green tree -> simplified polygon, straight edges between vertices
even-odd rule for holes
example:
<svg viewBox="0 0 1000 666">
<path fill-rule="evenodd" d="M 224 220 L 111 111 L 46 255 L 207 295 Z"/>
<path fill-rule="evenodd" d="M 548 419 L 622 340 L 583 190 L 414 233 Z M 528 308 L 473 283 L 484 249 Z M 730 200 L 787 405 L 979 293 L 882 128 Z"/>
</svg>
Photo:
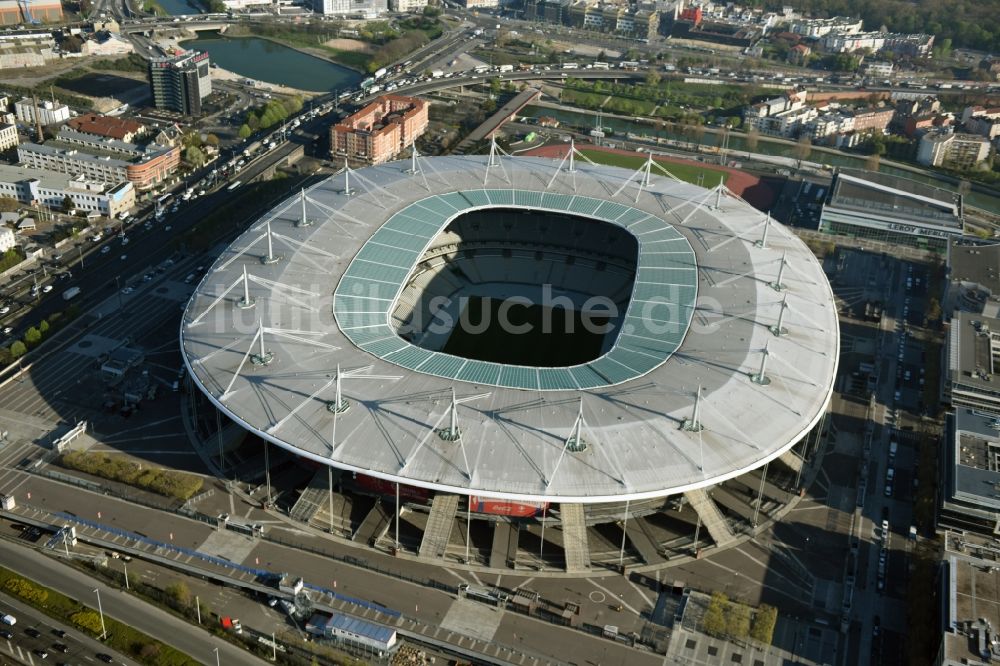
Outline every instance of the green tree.
<svg viewBox="0 0 1000 666">
<path fill-rule="evenodd" d="M 13 359 L 19 358 L 27 353 L 27 348 L 23 342 L 18 340 L 11 345 L 10 350 L 10 354 Z"/>
<path fill-rule="evenodd" d="M 757 151 L 759 140 L 759 131 L 754 128 L 750 128 L 747 133 L 746 139 L 746 143 L 748 151 L 753 152 Z"/>
<path fill-rule="evenodd" d="M 777 609 L 765 604 L 755 612 L 750 628 L 750 638 L 763 644 L 770 644 L 772 640 L 777 618 Z"/>
<path fill-rule="evenodd" d="M 195 167 L 200 167 L 205 164 L 206 157 L 203 151 L 199 148 L 195 146 L 189 146 L 184 153 L 184 160 Z"/>
<path fill-rule="evenodd" d="M 172 604 L 177 608 L 187 608 L 191 603 L 191 592 L 185 582 L 181 581 L 177 581 L 164 588 L 164 592 Z"/>
<path fill-rule="evenodd" d="M 35 327 L 30 327 L 25 333 L 24 340 L 28 348 L 32 348 L 38 344 L 41 340 L 41 332 Z"/>
<path fill-rule="evenodd" d="M 204 143 L 211 146 L 218 147 L 220 142 L 218 136 L 210 132 L 206 137 Z"/>
<path fill-rule="evenodd" d="M 7 196 L 0 196 L 0 212 L 13 212 L 18 210 L 21 204 L 14 198 Z"/>
<path fill-rule="evenodd" d="M 430 18 L 436 18 L 442 14 L 442 9 L 439 7 L 431 5 L 426 5 L 423 9 L 423 16 Z"/>
<path fill-rule="evenodd" d="M 68 214 L 72 212 L 75 208 L 75 204 L 71 196 L 66 195 L 62 201 L 61 206 L 62 211 Z"/>
<path fill-rule="evenodd" d="M 744 640 L 749 636 L 751 627 L 751 608 L 745 604 L 739 603 L 730 603 L 726 617 L 726 633 L 733 638 Z"/>
<path fill-rule="evenodd" d="M 726 609 L 729 603 L 727 596 L 719 591 L 712 594 L 710 602 L 702 619 L 702 629 L 710 635 L 717 637 L 722 637 L 726 635 L 727 624 L 726 619 Z"/>
<path fill-rule="evenodd" d="M 248 138 L 252 134 L 252 130 L 245 122 L 238 131 L 239 138 L 244 139 Z"/>
<path fill-rule="evenodd" d="M 45 334 L 50 330 L 50 326 L 47 320 L 43 319 L 40 323 L 38 328 L 43 337 L 45 337 Z"/>
</svg>

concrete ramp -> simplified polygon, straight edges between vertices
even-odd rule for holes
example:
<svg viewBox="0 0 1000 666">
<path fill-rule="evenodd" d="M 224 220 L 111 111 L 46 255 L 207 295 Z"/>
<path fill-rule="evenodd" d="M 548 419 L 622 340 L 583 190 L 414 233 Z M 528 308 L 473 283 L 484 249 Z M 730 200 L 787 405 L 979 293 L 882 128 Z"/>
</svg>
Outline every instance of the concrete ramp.
<svg viewBox="0 0 1000 666">
<path fill-rule="evenodd" d="M 386 532 L 390 523 L 391 514 L 384 506 L 381 499 L 378 499 L 368 513 L 357 530 L 352 537 L 352 540 L 367 545 L 371 545 Z"/>
<path fill-rule="evenodd" d="M 691 506 L 696 512 L 715 543 L 720 547 L 725 546 L 733 542 L 735 538 L 733 533 L 725 518 L 718 507 L 703 488 L 685 492 L 685 497 Z"/>
<path fill-rule="evenodd" d="M 329 488 L 328 472 L 326 467 L 317 471 L 303 491 L 289 513 L 291 518 L 304 522 L 309 523 L 320 507 L 327 499 Z M 332 470 L 334 486 L 336 484 L 342 472 L 339 468 Z"/>
<path fill-rule="evenodd" d="M 489 567 L 494 568 L 512 568 L 516 561 L 516 555 L 518 543 L 518 527 L 513 523 L 498 520 L 494 525 L 494 530 Z"/>
<path fill-rule="evenodd" d="M 440 558 L 444 556 L 455 521 L 459 502 L 459 495 L 439 493 L 434 496 L 419 550 L 420 557 L 435 558 Z"/>
<path fill-rule="evenodd" d="M 663 558 L 660 554 L 658 549 L 646 529 L 646 524 L 643 518 L 639 517 L 628 521 L 626 532 L 627 537 L 629 541 L 639 554 L 645 563 L 652 564 L 662 562 Z"/>
<path fill-rule="evenodd" d="M 790 449 L 777 458 L 793 472 L 799 472 L 802 470 L 803 462 L 801 458 Z"/>
<path fill-rule="evenodd" d="M 563 537 L 563 545 L 567 572 L 582 572 L 590 569 L 590 554 L 583 507 L 583 504 L 561 504 L 560 509 Z"/>
</svg>

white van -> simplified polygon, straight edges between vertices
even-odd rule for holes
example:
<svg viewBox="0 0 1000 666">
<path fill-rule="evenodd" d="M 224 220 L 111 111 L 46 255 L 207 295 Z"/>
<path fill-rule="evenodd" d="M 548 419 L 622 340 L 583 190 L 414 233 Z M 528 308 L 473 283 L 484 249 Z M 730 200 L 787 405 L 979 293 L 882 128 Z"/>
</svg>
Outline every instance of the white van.
<svg viewBox="0 0 1000 666">
<path fill-rule="evenodd" d="M 11 626 L 15 625 L 17 621 L 15 617 L 9 614 L 4 614 L 0 619 L 0 620 L 4 625 Z"/>
</svg>

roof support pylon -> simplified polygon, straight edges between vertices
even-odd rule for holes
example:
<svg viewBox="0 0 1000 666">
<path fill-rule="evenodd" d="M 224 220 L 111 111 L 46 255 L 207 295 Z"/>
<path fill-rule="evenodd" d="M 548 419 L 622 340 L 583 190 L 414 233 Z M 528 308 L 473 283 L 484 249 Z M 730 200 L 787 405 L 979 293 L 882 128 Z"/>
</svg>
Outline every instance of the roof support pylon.
<svg viewBox="0 0 1000 666">
<path fill-rule="evenodd" d="M 280 257 L 274 254 L 273 247 L 273 240 L 270 219 L 266 223 L 267 255 L 261 258 L 261 262 L 266 265 L 275 264 L 280 260 Z"/>
<path fill-rule="evenodd" d="M 787 307 L 787 294 L 785 294 L 781 302 L 777 322 L 773 325 L 769 327 L 769 330 L 777 337 L 787 334 L 788 330 L 782 327 L 784 313 Z"/>
<path fill-rule="evenodd" d="M 260 366 L 267 366 L 274 360 L 274 354 L 265 348 L 264 333 L 264 328 L 261 321 L 259 321 L 258 331 L 259 349 L 257 353 L 250 356 L 251 363 Z"/>
<path fill-rule="evenodd" d="M 413 175 L 420 173 L 420 169 L 417 161 L 418 153 L 415 142 L 411 146 L 411 167 L 407 171 L 408 174 Z"/>
<path fill-rule="evenodd" d="M 569 437 L 565 441 L 564 446 L 550 476 L 545 480 L 546 488 L 550 486 L 555 477 L 567 451 L 575 452 L 583 452 L 587 447 L 587 442 L 583 439 L 582 434 L 583 427 L 585 423 L 583 416 L 583 399 L 582 395 L 579 399 L 578 413 Z"/>
<path fill-rule="evenodd" d="M 327 410 L 335 414 L 340 414 L 346 412 L 350 407 L 350 403 L 347 399 L 343 397 L 342 386 L 343 380 L 366 379 L 382 379 L 395 380 L 400 379 L 400 376 L 387 376 L 366 374 L 372 369 L 372 366 L 367 366 L 344 372 L 338 363 L 336 367 L 336 374 L 334 379 L 335 389 L 335 396 L 333 401 L 327 402 Z"/>
<path fill-rule="evenodd" d="M 349 403 L 342 398 L 342 375 L 340 366 L 338 362 L 336 370 L 335 385 L 335 400 L 332 402 L 327 404 L 327 408 L 330 412 L 339 413 L 345 412 L 349 407 Z"/>
<path fill-rule="evenodd" d="M 341 193 L 346 196 L 350 196 L 354 193 L 351 188 L 350 183 L 350 176 L 351 170 L 349 166 L 347 158 L 345 156 L 345 165 L 344 170 L 345 180 L 345 184 L 344 188 Z"/>
<path fill-rule="evenodd" d="M 297 224 L 300 227 L 307 227 L 312 225 L 314 223 L 307 217 L 306 204 L 307 200 L 304 188 L 302 188 L 300 196 L 301 206 L 301 214 Z"/>
<path fill-rule="evenodd" d="M 704 429 L 700 419 L 700 407 L 702 387 L 699 385 L 695 396 L 695 400 L 691 417 L 685 420 L 683 427 L 684 430 L 690 432 L 700 432 Z"/>
<path fill-rule="evenodd" d="M 783 273 L 787 262 L 785 253 L 783 252 L 780 260 L 778 274 L 775 280 L 769 285 L 776 291 L 782 291 L 785 287 L 782 282 Z"/>
<path fill-rule="evenodd" d="M 770 379 L 766 374 L 766 364 L 769 354 L 767 346 L 766 344 L 762 351 L 761 361 L 759 371 L 751 375 L 751 380 L 758 385 L 765 386 L 771 383 Z"/>
<path fill-rule="evenodd" d="M 720 173 L 720 180 L 718 185 L 716 188 L 716 200 L 715 204 L 714 209 L 717 210 L 721 209 L 722 197 L 723 191 L 725 187 L 724 182 L 724 175 Z"/>
<path fill-rule="evenodd" d="M 254 307 L 255 303 L 255 299 L 250 295 L 248 274 L 246 265 L 244 263 L 243 268 L 243 295 L 237 304 L 240 309 L 248 309 Z"/>
<path fill-rule="evenodd" d="M 770 215 L 770 211 L 768 211 L 765 219 L 764 224 L 762 235 L 760 239 L 755 243 L 756 246 L 762 248 L 766 248 L 767 240 L 768 233 L 771 221 Z"/>
</svg>

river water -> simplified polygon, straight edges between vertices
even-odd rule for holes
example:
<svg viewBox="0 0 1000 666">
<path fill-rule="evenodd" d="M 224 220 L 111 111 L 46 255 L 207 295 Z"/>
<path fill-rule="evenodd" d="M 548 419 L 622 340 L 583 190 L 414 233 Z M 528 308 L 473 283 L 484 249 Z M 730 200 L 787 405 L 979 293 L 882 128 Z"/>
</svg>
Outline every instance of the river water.
<svg viewBox="0 0 1000 666">
<path fill-rule="evenodd" d="M 158 4 L 170 15 L 191 15 L 203 13 L 203 9 L 201 5 L 197 5 L 191 0 L 157 0 Z"/>
<path fill-rule="evenodd" d="M 661 129 L 656 125 L 616 118 L 602 117 L 600 123 L 606 129 L 611 129 L 622 137 L 629 132 L 680 141 L 693 141 L 692 137 L 686 136 L 680 132 Z M 522 111 L 523 115 L 533 118 L 548 116 L 570 125 L 578 127 L 596 127 L 598 117 L 592 112 L 576 112 L 537 106 L 528 106 Z M 866 158 L 813 150 L 807 161 L 842 167 L 865 168 Z M 927 175 L 913 172 L 882 164 L 878 171 L 894 176 L 899 176 L 951 191 L 956 190 L 954 185 Z M 971 191 L 965 198 L 965 204 L 1000 214 L 1000 197 Z M 771 155 L 790 157 L 794 154 L 795 146 L 764 140 L 762 136 L 754 152 Z M 739 159 L 739 153 L 748 151 L 744 137 L 733 134 L 729 139 L 728 148 L 732 159 Z M 706 132 L 700 141 L 704 146 L 716 146 L 721 140 L 721 134 Z"/>
<path fill-rule="evenodd" d="M 202 33 L 197 39 L 182 42 L 184 47 L 209 52 L 212 62 L 223 68 L 252 79 L 313 92 L 325 92 L 357 86 L 363 77 L 358 71 L 307 54 L 271 41 L 254 37 L 227 38 L 215 33 Z"/>
</svg>

